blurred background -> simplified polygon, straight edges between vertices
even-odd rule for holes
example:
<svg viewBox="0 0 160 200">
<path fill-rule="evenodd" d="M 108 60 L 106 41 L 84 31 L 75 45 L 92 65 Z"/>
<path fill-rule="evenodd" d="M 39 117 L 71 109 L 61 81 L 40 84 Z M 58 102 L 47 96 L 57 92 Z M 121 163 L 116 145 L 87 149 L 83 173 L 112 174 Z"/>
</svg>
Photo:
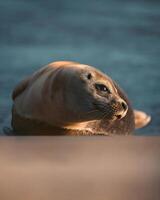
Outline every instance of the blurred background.
<svg viewBox="0 0 160 200">
<path fill-rule="evenodd" d="M 134 107 L 149 113 L 152 117 L 152 121 L 150 125 L 136 132 L 137 135 L 160 135 L 160 1 L 152 0 L 148 0 L 144 1 L 138 0 L 131 1 L 127 0 L 83 0 L 79 1 L 73 0 L 34 0 L 6 0 L 0 2 L 0 64 L 0 128 L 9 125 L 12 101 L 11 98 L 11 92 L 17 83 L 25 77 L 49 62 L 60 60 L 70 60 L 95 66 L 112 77 L 127 93 Z"/>
</svg>

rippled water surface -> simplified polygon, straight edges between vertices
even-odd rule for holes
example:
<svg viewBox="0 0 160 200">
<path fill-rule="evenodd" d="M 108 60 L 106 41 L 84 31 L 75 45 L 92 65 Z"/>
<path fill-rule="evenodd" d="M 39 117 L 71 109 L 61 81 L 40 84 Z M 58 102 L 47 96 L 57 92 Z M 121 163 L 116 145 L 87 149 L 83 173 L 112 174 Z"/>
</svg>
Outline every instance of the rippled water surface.
<svg viewBox="0 0 160 200">
<path fill-rule="evenodd" d="M 0 68 L 0 128 L 9 124 L 9 119 L 12 102 L 11 99 L 11 92 L 17 83 L 26 76 L 47 63 L 57 60 L 72 60 L 92 65 L 100 69 L 109 75 L 120 84 L 120 85 L 126 92 L 131 100 L 134 107 L 145 111 L 152 116 L 152 123 L 147 127 L 141 130 L 136 134 L 143 135 L 160 135 L 160 25 L 160 1 L 136 1 L 119 0 L 115 1 L 107 0 L 93 1 L 85 0 L 78 1 L 72 0 L 68 1 L 62 0 L 53 1 L 45 0 L 47 1 L 15 0 L 0 1 L 0 59 L 1 63 Z"/>
</svg>

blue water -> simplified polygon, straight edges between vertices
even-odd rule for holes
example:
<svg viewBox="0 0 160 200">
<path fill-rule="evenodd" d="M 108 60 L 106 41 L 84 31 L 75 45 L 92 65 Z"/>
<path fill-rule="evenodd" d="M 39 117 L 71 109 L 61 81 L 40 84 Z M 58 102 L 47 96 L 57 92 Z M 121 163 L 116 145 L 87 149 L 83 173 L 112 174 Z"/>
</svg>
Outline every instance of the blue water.
<svg viewBox="0 0 160 200">
<path fill-rule="evenodd" d="M 9 123 L 10 110 L 12 104 L 11 97 L 11 92 L 17 83 L 26 76 L 47 63 L 57 60 L 71 60 L 95 66 L 109 75 L 120 84 L 120 85 L 126 92 L 131 100 L 134 107 L 145 111 L 152 116 L 152 121 L 150 125 L 143 129 L 139 130 L 136 134 L 143 135 L 160 135 L 160 1 L 122 0 L 112 1 L 114 0 L 83 0 L 79 1 L 73 0 L 59 0 L 55 1 L 43 0 L 34 1 L 28 0 L 6 0 L 0 2 L 0 63 L 0 128 Z"/>
</svg>

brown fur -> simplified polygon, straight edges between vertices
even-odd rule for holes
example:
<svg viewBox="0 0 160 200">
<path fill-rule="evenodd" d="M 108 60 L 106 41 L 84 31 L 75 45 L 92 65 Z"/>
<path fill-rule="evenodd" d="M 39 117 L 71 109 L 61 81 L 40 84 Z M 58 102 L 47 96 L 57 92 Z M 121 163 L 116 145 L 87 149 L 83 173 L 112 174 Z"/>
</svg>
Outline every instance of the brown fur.
<svg viewBox="0 0 160 200">
<path fill-rule="evenodd" d="M 74 62 L 66 61 L 60 61 L 58 62 L 54 62 L 46 66 L 24 80 L 17 86 L 13 92 L 12 97 L 14 101 L 12 115 L 12 126 L 15 132 L 26 135 L 94 135 L 101 134 L 105 135 L 112 134 L 129 134 L 135 129 L 135 122 L 133 110 L 129 101 L 125 94 L 120 87 L 107 76 L 92 67 Z M 113 120 L 105 118 L 100 118 L 95 114 L 88 114 L 88 117 L 85 113 L 90 112 L 89 107 L 95 97 L 96 101 L 101 101 L 102 97 L 96 96 L 92 97 L 92 95 L 96 95 L 94 90 L 85 79 L 84 74 L 90 70 L 94 76 L 92 81 L 99 81 L 107 85 L 111 90 L 113 97 L 116 101 L 125 101 L 128 106 L 128 110 L 124 117 L 120 120 Z M 120 109 L 120 105 L 116 104 L 113 109 L 118 111 Z M 77 98 L 78 104 L 74 103 L 76 102 L 74 98 Z M 85 83 L 87 88 L 83 88 Z"/>
</svg>

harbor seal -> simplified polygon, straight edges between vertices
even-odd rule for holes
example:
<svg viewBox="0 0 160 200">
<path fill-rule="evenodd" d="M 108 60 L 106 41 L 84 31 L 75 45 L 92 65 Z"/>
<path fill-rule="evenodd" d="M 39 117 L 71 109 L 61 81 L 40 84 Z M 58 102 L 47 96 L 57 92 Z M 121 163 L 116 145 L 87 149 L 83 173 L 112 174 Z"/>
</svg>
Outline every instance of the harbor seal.
<svg viewBox="0 0 160 200">
<path fill-rule="evenodd" d="M 15 133 L 27 135 L 99 135 L 122 134 L 127 135 L 132 133 L 136 127 L 135 122 L 135 114 L 129 101 L 126 95 L 120 87 L 108 76 L 95 68 L 91 66 L 69 61 L 58 61 L 49 64 L 36 72 L 21 82 L 14 90 L 12 96 L 13 100 L 12 117 L 12 126 Z M 137 116 L 141 119 L 140 112 Z M 140 123 L 142 128 L 144 123 Z"/>
</svg>

